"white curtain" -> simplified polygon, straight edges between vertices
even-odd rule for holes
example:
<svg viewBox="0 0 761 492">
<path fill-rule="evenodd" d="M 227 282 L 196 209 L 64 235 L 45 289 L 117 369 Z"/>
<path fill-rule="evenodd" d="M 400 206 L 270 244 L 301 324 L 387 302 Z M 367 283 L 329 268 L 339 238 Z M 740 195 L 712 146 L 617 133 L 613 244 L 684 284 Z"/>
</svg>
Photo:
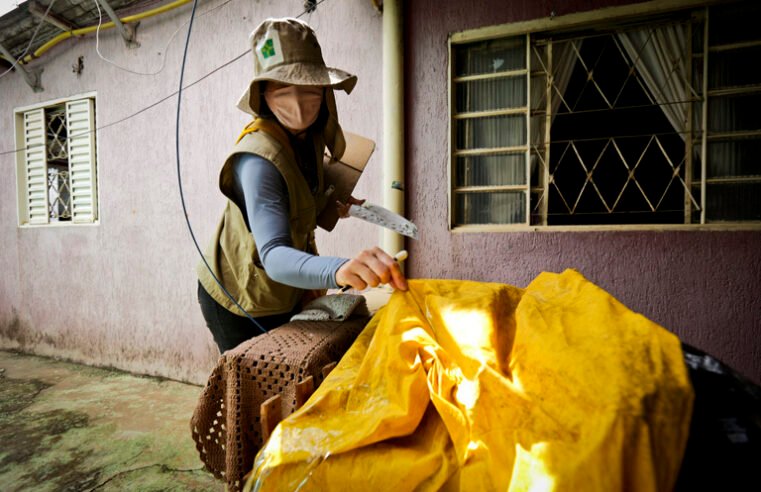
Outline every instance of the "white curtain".
<svg viewBox="0 0 761 492">
<path fill-rule="evenodd" d="M 550 94 L 552 99 L 551 110 L 551 119 L 554 120 L 562 104 L 567 110 L 570 103 L 564 100 L 565 92 L 578 59 L 576 50 L 581 49 L 582 40 L 552 42 L 552 55 L 551 66 L 544 65 L 548 61 L 540 62 L 539 66 L 531 67 L 535 70 L 539 69 L 552 72 L 553 87 Z M 533 79 L 531 109 L 536 110 L 542 110 L 546 108 L 546 80 L 542 78 Z M 532 121 L 532 130 L 531 141 L 532 145 L 539 146 L 544 143 L 545 122 L 544 115 Z M 577 46 L 574 51 L 573 42 Z"/>
<path fill-rule="evenodd" d="M 684 140 L 685 136 L 689 80 L 688 76 L 687 43 L 687 26 L 683 24 L 671 24 L 617 33 L 618 39 L 648 90 L 651 102 L 660 106 L 668 120 Z"/>
<path fill-rule="evenodd" d="M 552 66 L 543 65 L 540 61 L 540 66 L 531 68 L 536 69 L 540 68 L 546 72 L 551 72 L 553 86 L 550 93 L 551 101 L 551 121 L 553 123 L 562 105 L 564 110 L 570 111 L 570 102 L 565 99 L 565 93 L 576 65 L 583 40 L 577 39 L 564 41 L 551 41 L 552 56 L 550 61 L 544 61 Z M 547 155 L 540 150 L 544 148 L 546 125 L 545 116 L 543 114 L 532 119 L 531 146 L 537 148 L 542 155 Z M 542 78 L 533 79 L 531 104 L 533 110 L 544 110 L 547 104 L 546 97 L 546 80 Z M 531 153 L 531 175 L 543 176 L 544 172 L 540 165 L 539 157 L 535 151 Z M 544 194 L 540 201 L 548 199 L 546 188 Z"/>
<path fill-rule="evenodd" d="M 458 123 L 458 148 L 491 148 L 523 145 L 525 141 L 525 115 L 511 115 L 467 120 Z M 519 107 L 526 103 L 526 89 L 524 77 L 473 81 L 462 84 L 463 90 L 457 90 L 457 109 L 464 112 L 514 107 Z M 465 180 L 457 185 L 522 184 L 531 178 L 525 175 L 524 154 L 498 154 L 458 158 L 458 175 Z M 489 223 L 520 223 L 525 221 L 525 195 L 521 192 L 505 192 L 501 193 L 478 193 L 458 194 L 457 212 L 467 215 L 469 209 L 484 214 L 477 218 L 462 216 L 456 219 L 463 222 L 471 221 Z M 467 53 L 468 72 L 485 73 L 525 66 L 525 45 L 521 38 L 511 38 L 504 41 L 491 43 L 483 52 L 474 50 Z M 551 92 L 553 120 L 563 103 L 562 99 L 577 61 L 577 51 L 581 46 L 581 40 L 555 42 L 552 47 L 552 66 L 535 66 L 531 69 L 551 70 L 554 87 Z M 530 109 L 546 109 L 546 82 L 544 78 L 532 78 Z M 533 146 L 542 147 L 544 142 L 545 120 L 542 116 L 532 119 L 532 131 L 528 138 Z M 538 172 L 537 155 L 531 155 L 531 173 Z"/>
<path fill-rule="evenodd" d="M 568 109 L 568 101 L 564 101 L 565 92 L 578 59 L 576 51 L 580 52 L 583 41 L 581 39 L 564 42 L 553 43 L 553 79 L 555 87 L 553 90 L 552 113 L 552 119 L 553 121 L 559 110 L 561 103 Z"/>
<path fill-rule="evenodd" d="M 526 103 L 527 88 L 525 76 L 516 76 L 460 82 L 455 84 L 457 112 L 476 112 L 523 107 Z M 462 119 L 457 122 L 457 149 L 490 149 L 525 145 L 526 115 L 501 115 L 495 116 Z M 457 186 L 478 186 L 522 184 L 526 179 L 525 159 L 524 154 L 514 153 L 487 154 L 482 155 L 462 156 L 457 158 Z M 457 223 L 524 223 L 525 209 L 525 199 L 520 192 L 456 193 Z M 468 48 L 459 54 L 462 65 L 457 66 L 458 75 L 469 75 L 495 73 L 524 68 L 526 64 L 526 36 L 518 36 L 500 40 L 490 41 Z"/>
</svg>

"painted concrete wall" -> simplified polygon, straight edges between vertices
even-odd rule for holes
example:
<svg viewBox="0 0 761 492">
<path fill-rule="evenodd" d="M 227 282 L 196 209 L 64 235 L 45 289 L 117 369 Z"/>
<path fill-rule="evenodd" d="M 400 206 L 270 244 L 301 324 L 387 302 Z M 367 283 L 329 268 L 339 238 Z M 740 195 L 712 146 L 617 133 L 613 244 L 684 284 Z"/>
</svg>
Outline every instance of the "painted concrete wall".
<svg viewBox="0 0 761 492">
<path fill-rule="evenodd" d="M 415 277 L 457 278 L 504 282 L 524 287 L 540 272 L 575 268 L 630 307 L 671 330 L 685 341 L 714 355 L 757 382 L 761 382 L 761 235 L 759 231 L 732 232 L 698 231 L 674 232 L 592 232 L 454 233 L 448 230 L 447 201 L 448 136 L 447 67 L 447 38 L 449 33 L 486 26 L 547 17 L 553 10 L 559 15 L 630 3 L 619 0 L 583 0 L 565 2 L 477 0 L 469 2 L 443 2 L 436 0 L 406 2 L 407 44 L 409 48 L 406 61 L 409 76 L 407 90 L 407 210 L 422 232 L 420 241 L 410 243 L 409 273 Z"/>
<path fill-rule="evenodd" d="M 0 348 L 11 348 L 204 384 L 218 353 L 197 306 L 195 267 L 198 257 L 185 226 L 177 186 L 174 143 L 176 97 L 120 123 L 114 123 L 173 93 L 177 88 L 184 35 L 190 4 L 173 12 L 142 21 L 138 30 L 139 49 L 127 50 L 118 34 L 112 30 L 100 33 L 100 51 L 104 56 L 135 71 L 155 72 L 166 55 L 166 66 L 157 76 L 132 75 L 105 62 L 96 55 L 94 36 L 63 42 L 35 64 L 44 68 L 42 82 L 46 91 L 34 94 L 17 72 L 0 78 L 0 152 L 14 149 L 13 108 L 92 91 L 97 91 L 97 141 L 100 220 L 96 226 L 18 228 L 14 154 L 0 153 L 0 168 L 6 173 L 0 184 Z M 204 249 L 225 203 L 216 187 L 218 168 L 248 117 L 234 107 L 254 71 L 250 54 L 184 91 L 182 104 L 181 147 L 182 176 L 189 217 Z M 339 93 L 337 100 L 344 128 L 380 141 L 381 117 L 380 97 L 381 18 L 369 1 L 330 0 L 319 5 L 315 13 L 302 17 L 316 29 L 327 63 L 357 74 L 360 82 L 350 97 Z M 303 10 L 303 0 L 234 1 L 211 0 L 199 2 L 184 80 L 193 82 L 248 49 L 247 36 L 264 17 L 296 15 Z M 340 224 L 334 234 L 317 236 L 323 253 L 344 256 L 377 243 L 379 233 L 369 226 Z M 381 194 L 372 184 L 380 178 L 381 155 L 377 151 L 360 182 L 356 195 L 380 202 Z M 84 70 L 78 77 L 70 67 L 84 55 Z M 176 29 L 181 29 L 164 54 L 164 47 Z"/>
</svg>

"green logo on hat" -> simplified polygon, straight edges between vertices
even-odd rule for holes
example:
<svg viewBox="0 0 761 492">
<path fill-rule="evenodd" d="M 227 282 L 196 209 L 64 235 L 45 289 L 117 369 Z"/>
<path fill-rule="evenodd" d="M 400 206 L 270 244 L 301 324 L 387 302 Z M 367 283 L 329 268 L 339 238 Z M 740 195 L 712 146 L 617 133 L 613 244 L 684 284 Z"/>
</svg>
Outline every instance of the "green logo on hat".
<svg viewBox="0 0 761 492">
<path fill-rule="evenodd" d="M 262 46 L 260 50 L 264 59 L 269 58 L 276 55 L 275 51 L 274 44 L 272 39 L 267 39 L 265 43 Z"/>
</svg>

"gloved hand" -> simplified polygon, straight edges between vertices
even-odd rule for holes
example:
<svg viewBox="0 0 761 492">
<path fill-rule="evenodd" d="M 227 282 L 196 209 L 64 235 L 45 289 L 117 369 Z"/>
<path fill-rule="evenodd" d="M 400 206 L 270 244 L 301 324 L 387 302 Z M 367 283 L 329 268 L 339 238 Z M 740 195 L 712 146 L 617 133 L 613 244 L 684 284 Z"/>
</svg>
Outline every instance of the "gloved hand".
<svg viewBox="0 0 761 492">
<path fill-rule="evenodd" d="M 345 218 L 349 217 L 349 210 L 352 205 L 361 205 L 367 200 L 363 199 L 357 199 L 352 196 L 351 195 L 348 199 L 346 204 L 342 203 L 337 200 L 336 203 L 339 218 Z"/>
</svg>

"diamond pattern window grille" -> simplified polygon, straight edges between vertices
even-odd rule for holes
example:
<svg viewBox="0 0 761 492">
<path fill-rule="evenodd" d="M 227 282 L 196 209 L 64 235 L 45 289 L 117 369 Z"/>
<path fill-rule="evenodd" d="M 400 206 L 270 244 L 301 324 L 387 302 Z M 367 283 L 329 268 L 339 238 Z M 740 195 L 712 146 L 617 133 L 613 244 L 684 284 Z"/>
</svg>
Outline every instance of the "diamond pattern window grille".
<svg viewBox="0 0 761 492">
<path fill-rule="evenodd" d="M 538 71 L 550 87 L 536 102 L 535 111 L 550 114 L 550 142 L 536 142 L 531 151 L 544 157 L 538 160 L 540 166 L 546 166 L 545 157 L 550 154 L 549 170 L 539 169 L 546 177 L 547 186 L 534 189 L 536 198 L 531 212 L 535 222 L 552 225 L 559 215 L 563 223 L 574 223 L 573 215 L 598 215 L 596 222 L 607 223 L 619 214 L 631 214 L 632 219 L 624 217 L 614 219 L 615 223 L 632 221 L 667 222 L 684 221 L 684 204 L 699 210 L 699 204 L 685 180 L 686 153 L 679 134 L 684 129 L 666 128 L 662 135 L 652 131 L 656 129 L 650 122 L 651 118 L 665 119 L 658 107 L 665 104 L 685 105 L 688 101 L 653 97 L 636 69 L 636 61 L 654 40 L 652 35 L 636 50 L 626 51 L 619 39 L 623 34 L 614 32 L 609 34 L 534 44 L 534 51 L 539 64 Z M 570 57 L 575 66 L 571 76 L 558 79 L 552 76 L 551 46 Z M 584 177 L 580 187 L 577 179 L 561 179 L 566 166 L 578 166 Z M 667 69 L 666 77 L 674 79 L 682 76 L 684 72 L 678 65 L 683 61 L 675 60 Z M 648 120 L 639 125 L 621 123 L 627 112 Z M 611 174 L 626 175 L 623 184 L 609 178 Z M 551 150 L 553 144 L 562 150 L 557 159 Z M 637 146 L 623 145 L 622 140 L 639 141 Z M 583 145 L 594 141 L 602 145 L 593 149 Z M 563 120 L 572 122 L 569 129 Z M 581 222 L 588 223 L 586 216 Z"/>
<path fill-rule="evenodd" d="M 48 170 L 48 190 L 49 210 L 50 218 L 57 220 L 71 220 L 71 202 L 70 195 L 69 172 L 66 170 L 62 170 L 51 166 Z"/>
<path fill-rule="evenodd" d="M 68 149 L 68 125 L 66 117 L 66 104 L 46 108 L 45 112 L 46 122 L 46 146 L 48 169 L 48 209 L 50 221 L 67 221 L 71 219 L 71 200 L 69 176 Z"/>
<path fill-rule="evenodd" d="M 671 19 L 646 20 L 620 28 L 596 26 L 582 34 L 535 33 L 499 39 L 452 45 L 453 129 L 452 205 L 454 226 L 478 223 L 538 225 L 570 225 L 700 223 L 715 221 L 761 221 L 761 167 L 753 154 L 761 150 L 761 73 L 748 65 L 748 56 L 761 54 L 761 38 L 751 24 L 737 20 L 752 10 L 761 15 L 761 6 L 748 2 L 673 14 Z M 526 126 L 488 124 L 487 119 L 509 115 Z M 525 42 L 528 48 L 521 62 L 519 51 L 510 52 L 504 47 Z M 522 166 L 515 158 L 524 155 L 526 172 L 517 172 Z M 490 101 L 500 101 L 500 107 L 490 107 Z M 500 194 L 499 203 L 488 198 Z"/>
<path fill-rule="evenodd" d="M 47 156 L 47 160 L 66 160 L 68 157 L 67 144 L 67 138 L 68 134 L 67 130 L 66 113 L 65 106 L 57 106 L 46 111 L 46 134 Z"/>
</svg>

